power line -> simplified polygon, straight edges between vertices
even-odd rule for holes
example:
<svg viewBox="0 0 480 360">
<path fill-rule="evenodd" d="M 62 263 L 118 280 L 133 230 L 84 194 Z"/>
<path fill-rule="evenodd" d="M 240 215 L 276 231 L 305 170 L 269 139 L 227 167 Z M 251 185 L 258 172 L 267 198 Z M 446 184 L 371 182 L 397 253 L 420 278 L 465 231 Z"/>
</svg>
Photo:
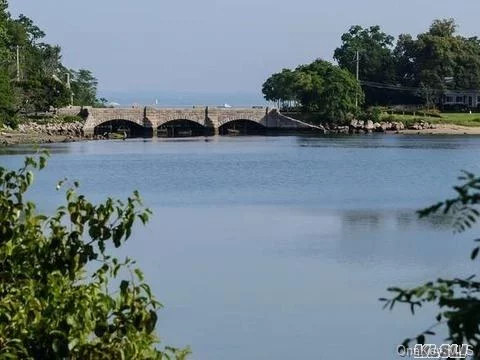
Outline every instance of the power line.
<svg viewBox="0 0 480 360">
<path fill-rule="evenodd" d="M 413 87 L 409 87 L 400 85 L 390 84 L 381 83 L 368 81 L 360 81 L 361 85 L 369 87 L 384 89 L 401 91 L 410 92 L 414 92 L 416 93 L 425 90 L 441 92 L 445 91 L 445 89 L 427 88 Z"/>
</svg>

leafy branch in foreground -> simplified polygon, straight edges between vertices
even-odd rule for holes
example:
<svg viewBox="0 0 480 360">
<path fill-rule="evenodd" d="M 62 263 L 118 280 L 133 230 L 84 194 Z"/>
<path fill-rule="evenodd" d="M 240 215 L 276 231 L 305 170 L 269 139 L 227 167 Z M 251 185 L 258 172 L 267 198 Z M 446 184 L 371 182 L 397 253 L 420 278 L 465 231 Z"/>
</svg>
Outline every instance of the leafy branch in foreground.
<svg viewBox="0 0 480 360">
<path fill-rule="evenodd" d="M 402 289 L 397 287 L 389 288 L 389 292 L 394 293 L 391 299 L 381 298 L 385 308 L 393 309 L 398 303 L 409 305 L 412 314 L 426 303 L 432 303 L 437 305 L 438 309 L 434 324 L 429 328 L 414 338 L 407 338 L 402 345 L 407 346 L 412 343 L 425 344 L 427 336 L 435 335 L 434 330 L 439 327 L 446 326 L 449 334 L 446 340 L 453 344 L 461 346 L 466 343 L 471 346 L 474 354 L 480 354 L 480 282 L 474 280 L 475 274 L 466 278 L 440 279 L 412 289 Z M 480 178 L 471 173 L 466 172 L 458 179 L 464 183 L 455 187 L 456 196 L 422 210 L 418 212 L 420 219 L 439 213 L 452 216 L 455 232 L 462 232 L 474 225 L 480 216 L 478 208 L 480 201 Z M 476 246 L 471 253 L 471 259 L 475 260 L 479 254 L 480 247 Z M 476 243 L 480 242 L 477 238 Z"/>
<path fill-rule="evenodd" d="M 35 159 L 27 156 L 23 167 L 17 171 L 10 171 L 0 166 L 0 358 L 47 359 L 185 359 L 190 350 L 167 347 L 163 350 L 156 349 L 159 342 L 155 332 L 157 312 L 162 306 L 154 297 L 140 270 L 130 258 L 123 261 L 109 255 L 109 248 L 122 246 L 131 236 L 131 230 L 136 220 L 146 223 L 151 212 L 143 207 L 137 191 L 124 202 L 110 198 L 98 205 L 94 205 L 83 196 L 77 193 L 78 183 L 66 191 L 66 205 L 58 208 L 54 215 L 50 217 L 37 213 L 34 203 L 24 201 L 24 196 L 34 179 L 33 170 L 45 168 L 47 155 L 42 155 Z M 117 292 L 112 280 L 119 283 Z M 120 279 L 123 274 L 128 275 L 128 280 Z"/>
</svg>

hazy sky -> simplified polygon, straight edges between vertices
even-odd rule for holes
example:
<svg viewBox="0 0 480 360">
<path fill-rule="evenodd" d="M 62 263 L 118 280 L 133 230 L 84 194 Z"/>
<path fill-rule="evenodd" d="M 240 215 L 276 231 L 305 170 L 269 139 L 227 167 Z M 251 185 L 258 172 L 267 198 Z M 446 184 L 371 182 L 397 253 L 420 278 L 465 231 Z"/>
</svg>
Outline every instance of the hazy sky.
<svg viewBox="0 0 480 360">
<path fill-rule="evenodd" d="M 424 31 L 435 18 L 454 17 L 460 26 L 460 32 L 467 35 L 480 34 L 479 22 L 480 0 L 467 0 L 460 2 L 440 0 L 343 0 L 338 1 L 306 0 L 287 1 L 283 0 L 46 0 L 10 0 L 11 13 L 15 16 L 22 13 L 33 19 L 47 34 L 47 40 L 62 46 L 64 63 L 71 68 L 85 67 L 93 71 L 100 83 L 99 89 L 103 92 L 229 92 L 259 93 L 262 83 L 273 72 L 319 58 L 331 59 L 334 50 L 340 43 L 340 37 L 352 24 L 369 25 L 379 24 L 385 32 L 395 35 L 406 32 L 414 34 Z"/>
</svg>

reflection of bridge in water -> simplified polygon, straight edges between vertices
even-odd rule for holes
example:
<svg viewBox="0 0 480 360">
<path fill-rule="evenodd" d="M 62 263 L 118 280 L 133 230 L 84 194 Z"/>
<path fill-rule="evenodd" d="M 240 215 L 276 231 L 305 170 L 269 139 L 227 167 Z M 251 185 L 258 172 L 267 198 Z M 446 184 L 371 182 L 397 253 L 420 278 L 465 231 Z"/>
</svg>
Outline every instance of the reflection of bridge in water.
<svg viewBox="0 0 480 360">
<path fill-rule="evenodd" d="M 268 132 L 288 132 L 292 131 L 323 132 L 323 128 L 302 122 L 281 114 L 277 109 L 261 108 L 225 108 L 197 107 L 185 109 L 174 109 L 146 107 L 142 108 L 110 108 L 72 107 L 59 109 L 58 113 L 65 115 L 75 115 L 79 114 L 86 119 L 84 130 L 85 135 L 101 135 L 105 133 L 126 132 L 130 137 L 149 136 L 164 136 L 168 137 L 213 135 L 264 134 Z"/>
</svg>

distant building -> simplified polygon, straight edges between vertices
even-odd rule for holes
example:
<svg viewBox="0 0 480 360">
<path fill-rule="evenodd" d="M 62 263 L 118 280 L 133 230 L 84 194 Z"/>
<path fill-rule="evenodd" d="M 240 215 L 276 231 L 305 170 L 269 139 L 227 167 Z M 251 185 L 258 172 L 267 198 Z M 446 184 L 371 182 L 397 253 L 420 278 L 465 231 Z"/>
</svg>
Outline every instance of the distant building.
<svg viewBox="0 0 480 360">
<path fill-rule="evenodd" d="M 445 90 L 442 100 L 442 105 L 446 107 L 451 107 L 476 108 L 480 108 L 480 90 Z"/>
</svg>

